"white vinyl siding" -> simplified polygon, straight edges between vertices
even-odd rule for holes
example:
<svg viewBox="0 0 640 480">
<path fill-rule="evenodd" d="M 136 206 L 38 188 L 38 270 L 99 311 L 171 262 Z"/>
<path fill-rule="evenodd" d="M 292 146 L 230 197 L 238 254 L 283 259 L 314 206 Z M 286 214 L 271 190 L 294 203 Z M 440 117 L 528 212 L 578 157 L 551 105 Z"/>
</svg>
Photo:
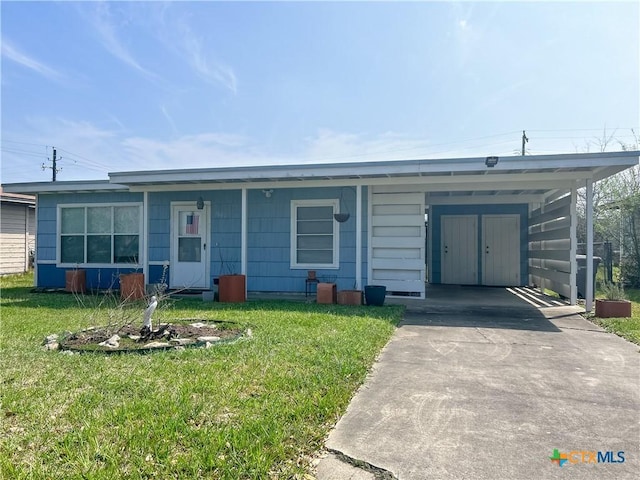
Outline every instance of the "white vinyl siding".
<svg viewBox="0 0 640 480">
<path fill-rule="evenodd" d="M 139 264 L 141 255 L 140 250 L 142 226 L 142 210 L 140 204 L 94 204 L 86 206 L 68 205 L 60 205 L 58 211 L 58 256 L 57 263 L 65 265 L 81 265 L 88 264 L 94 266 L 102 265 L 106 266 Z"/>
<path fill-rule="evenodd" d="M 338 225 L 334 218 L 334 214 L 339 212 L 337 198 L 328 200 L 292 200 L 291 205 L 291 268 L 339 268 L 339 230 Z"/>
<path fill-rule="evenodd" d="M 0 275 L 9 274 L 22 273 L 28 270 L 29 266 L 29 252 L 34 249 L 35 243 L 35 210 L 28 205 L 7 203 L 3 202 L 0 215 Z"/>
<path fill-rule="evenodd" d="M 369 269 L 369 283 L 386 286 L 389 295 L 414 295 L 424 299 L 426 270 L 425 263 L 425 219 L 424 194 L 411 192 L 405 193 L 384 193 L 374 188 L 370 197 L 370 219 L 369 242 L 370 246 Z"/>
</svg>

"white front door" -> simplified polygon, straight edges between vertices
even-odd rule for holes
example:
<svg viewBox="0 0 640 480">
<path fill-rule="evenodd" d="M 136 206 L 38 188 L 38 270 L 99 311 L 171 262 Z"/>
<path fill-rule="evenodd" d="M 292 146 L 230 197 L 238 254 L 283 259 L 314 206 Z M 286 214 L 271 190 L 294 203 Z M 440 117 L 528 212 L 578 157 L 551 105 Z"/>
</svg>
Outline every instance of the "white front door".
<svg viewBox="0 0 640 480">
<path fill-rule="evenodd" d="M 209 288 L 208 273 L 209 269 L 208 240 L 209 236 L 208 219 L 209 205 L 205 204 L 203 210 L 198 210 L 194 201 L 187 203 L 172 203 L 172 213 L 171 222 L 172 228 L 171 241 L 170 288 Z"/>
<path fill-rule="evenodd" d="M 520 215 L 483 215 L 482 220 L 483 244 L 483 284 L 493 286 L 517 286 L 521 284 L 520 277 Z"/>
<path fill-rule="evenodd" d="M 477 215 L 442 215 L 441 220 L 442 233 L 441 238 L 441 283 L 446 284 L 474 285 L 478 283 L 477 269 L 478 265 L 477 248 Z"/>
</svg>

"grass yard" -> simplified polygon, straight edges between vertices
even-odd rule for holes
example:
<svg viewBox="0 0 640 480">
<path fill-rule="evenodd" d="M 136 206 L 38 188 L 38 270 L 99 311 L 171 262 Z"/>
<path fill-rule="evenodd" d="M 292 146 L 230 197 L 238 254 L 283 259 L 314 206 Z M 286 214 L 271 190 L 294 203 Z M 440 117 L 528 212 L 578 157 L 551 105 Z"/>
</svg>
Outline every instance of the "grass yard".
<svg viewBox="0 0 640 480">
<path fill-rule="evenodd" d="M 590 317 L 590 320 L 599 325 L 608 331 L 616 334 L 632 342 L 640 345 L 640 290 L 634 289 L 626 289 L 625 293 L 628 299 L 632 301 L 632 318 L 597 318 L 594 316 Z M 601 298 L 601 295 L 596 294 L 596 298 Z"/>
<path fill-rule="evenodd" d="M 172 307 L 156 310 L 154 321 L 167 321 L 182 318 L 233 320 L 250 326 L 254 337 L 208 349 L 171 350 L 150 354 L 110 355 L 90 353 L 69 356 L 43 350 L 41 344 L 45 335 L 107 324 L 114 309 L 93 306 L 87 298 L 82 308 L 71 294 L 30 293 L 31 275 L 1 278 L 0 373 L 2 401 L 0 413 L 0 479 L 112 479 L 125 478 L 192 479 L 244 479 L 303 478 L 309 471 L 310 457 L 321 448 L 326 435 L 342 413 L 402 315 L 402 307 L 345 307 L 286 302 L 250 302 L 239 305 L 208 304 L 196 299 L 176 300 Z M 142 303 L 135 312 L 142 318 Z"/>
</svg>

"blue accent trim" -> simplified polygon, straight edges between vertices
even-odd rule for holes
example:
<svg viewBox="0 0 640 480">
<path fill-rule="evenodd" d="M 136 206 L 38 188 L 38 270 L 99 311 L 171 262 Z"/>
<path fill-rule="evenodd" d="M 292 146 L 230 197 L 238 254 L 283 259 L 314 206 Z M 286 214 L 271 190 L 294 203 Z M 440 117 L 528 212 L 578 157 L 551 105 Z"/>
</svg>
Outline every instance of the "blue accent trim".
<svg viewBox="0 0 640 480">
<path fill-rule="evenodd" d="M 120 289 L 119 275 L 139 271 L 138 269 L 116 268 L 83 268 L 86 273 L 86 285 L 87 289 Z M 62 268 L 52 264 L 38 264 L 38 277 L 36 283 L 37 287 L 42 288 L 64 288 L 66 283 L 65 276 L 66 271 L 75 270 L 72 268 Z"/>
</svg>

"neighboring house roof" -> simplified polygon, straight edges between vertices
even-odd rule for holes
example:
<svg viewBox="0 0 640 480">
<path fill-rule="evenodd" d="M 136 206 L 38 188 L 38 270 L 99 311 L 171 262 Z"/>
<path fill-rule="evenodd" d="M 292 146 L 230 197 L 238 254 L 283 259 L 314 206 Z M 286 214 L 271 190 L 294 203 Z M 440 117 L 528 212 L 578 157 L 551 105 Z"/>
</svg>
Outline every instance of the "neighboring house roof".
<svg viewBox="0 0 640 480">
<path fill-rule="evenodd" d="M 83 181 L 67 181 L 45 182 L 34 182 L 7 184 L 3 185 L 5 191 L 25 193 L 79 193 L 103 191 L 128 191 L 128 186 L 114 184 L 107 180 L 85 180 Z"/>
<path fill-rule="evenodd" d="M 497 165 L 489 168 L 485 163 L 486 157 L 314 164 L 226 167 L 145 171 L 113 172 L 109 174 L 109 181 L 27 183 L 6 185 L 10 191 L 24 193 L 38 193 L 75 191 L 124 190 L 128 191 L 221 189 L 320 186 L 365 184 L 370 185 L 417 184 L 433 198 L 450 196 L 501 195 L 529 197 L 565 190 L 576 182 L 583 183 L 588 179 L 595 181 L 605 178 L 637 164 L 640 156 L 640 151 L 621 152 L 587 153 L 499 157 Z"/>
<path fill-rule="evenodd" d="M 0 189 L 0 201 L 4 204 L 20 204 L 32 207 L 36 207 L 35 206 L 36 201 L 35 196 L 31 195 L 18 194 L 14 193 L 6 193 L 1 186 Z"/>
</svg>

